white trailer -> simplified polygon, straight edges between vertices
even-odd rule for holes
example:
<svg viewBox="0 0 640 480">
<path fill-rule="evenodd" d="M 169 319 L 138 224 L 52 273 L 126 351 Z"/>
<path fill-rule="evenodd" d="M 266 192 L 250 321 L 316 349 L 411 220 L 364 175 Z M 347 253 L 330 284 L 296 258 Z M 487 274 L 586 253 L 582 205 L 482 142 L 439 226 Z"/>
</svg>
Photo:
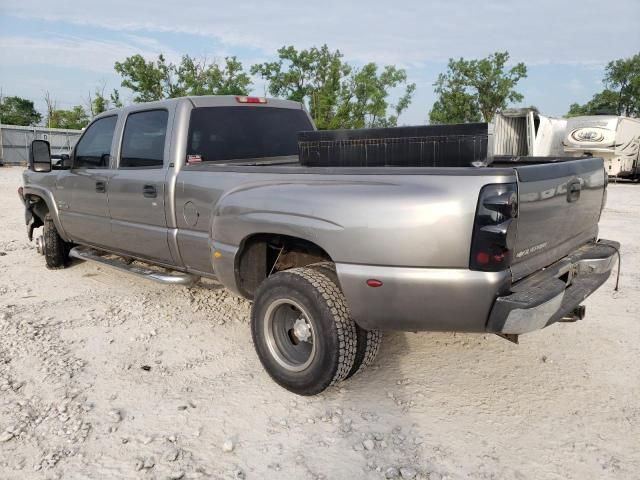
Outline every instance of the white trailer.
<svg viewBox="0 0 640 480">
<path fill-rule="evenodd" d="M 563 143 L 565 152 L 577 156 L 590 155 L 604 158 L 607 172 L 611 177 L 632 179 L 636 181 L 640 180 L 640 119 L 618 116 L 583 116 L 568 119 L 565 138 Z"/>
</svg>

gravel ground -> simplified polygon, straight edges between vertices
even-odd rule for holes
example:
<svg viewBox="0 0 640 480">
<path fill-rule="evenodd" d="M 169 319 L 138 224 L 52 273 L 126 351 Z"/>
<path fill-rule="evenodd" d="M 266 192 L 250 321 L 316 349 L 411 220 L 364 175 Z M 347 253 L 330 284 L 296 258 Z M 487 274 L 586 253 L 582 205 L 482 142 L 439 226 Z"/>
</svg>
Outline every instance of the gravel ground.
<svg viewBox="0 0 640 480">
<path fill-rule="evenodd" d="M 561 324 L 522 337 L 519 347 L 492 335 L 388 333 L 375 366 L 360 375 L 314 398 L 297 397 L 274 384 L 262 369 L 252 347 L 248 324 L 249 304 L 212 282 L 195 288 L 167 287 L 81 261 L 62 271 L 46 270 L 44 260 L 26 240 L 22 206 L 15 192 L 21 181 L 19 168 L 0 168 L 0 479 L 184 478 L 251 479 L 540 479 L 636 479 L 640 470 L 640 307 L 640 185 L 610 185 L 608 205 L 601 223 L 601 235 L 623 242 L 623 266 L 620 292 L 613 292 L 613 278 L 587 301 L 587 318 L 576 324 Z"/>
</svg>

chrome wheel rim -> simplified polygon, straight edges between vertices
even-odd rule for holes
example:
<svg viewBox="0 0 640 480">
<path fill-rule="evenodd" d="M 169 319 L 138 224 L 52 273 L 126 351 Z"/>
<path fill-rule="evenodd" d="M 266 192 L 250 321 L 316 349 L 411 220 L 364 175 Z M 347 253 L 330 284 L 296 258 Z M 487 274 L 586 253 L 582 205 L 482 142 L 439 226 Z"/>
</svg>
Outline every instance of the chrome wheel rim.
<svg viewBox="0 0 640 480">
<path fill-rule="evenodd" d="M 264 334 L 269 351 L 278 364 L 287 371 L 298 372 L 305 370 L 314 360 L 316 353 L 315 335 L 313 325 L 307 312 L 299 303 L 290 298 L 276 300 L 270 304 L 265 313 Z"/>
</svg>

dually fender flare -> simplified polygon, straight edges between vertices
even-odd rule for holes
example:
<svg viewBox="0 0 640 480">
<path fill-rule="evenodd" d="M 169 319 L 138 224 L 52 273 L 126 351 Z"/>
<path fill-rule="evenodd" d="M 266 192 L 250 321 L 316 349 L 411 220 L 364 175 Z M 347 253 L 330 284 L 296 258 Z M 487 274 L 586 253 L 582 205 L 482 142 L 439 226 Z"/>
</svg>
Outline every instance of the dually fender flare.
<svg viewBox="0 0 640 480">
<path fill-rule="evenodd" d="M 296 213 L 276 208 L 262 208 L 241 195 L 248 189 L 246 185 L 229 192 L 218 200 L 211 213 L 209 236 L 209 242 L 212 251 L 214 271 L 220 280 L 233 290 L 236 282 L 236 270 L 242 250 L 248 239 L 257 235 L 280 235 L 297 238 L 314 244 L 325 251 L 335 261 L 333 250 L 320 232 L 328 233 L 344 229 L 340 224 L 304 212 Z M 250 189 L 254 190 L 267 185 L 255 185 Z M 271 181 L 267 186 L 274 186 Z M 220 252 L 219 257 L 214 253 Z"/>
<path fill-rule="evenodd" d="M 289 206 L 283 205 L 279 208 L 263 208 L 250 200 L 246 200 L 242 194 L 249 191 L 253 192 L 282 183 L 281 182 L 268 181 L 256 183 L 252 185 L 243 185 L 229 191 L 218 199 L 211 212 L 209 238 L 211 244 L 220 243 L 231 245 L 240 249 L 248 238 L 257 234 L 285 235 L 298 238 L 315 244 L 324 250 L 330 255 L 334 253 L 318 232 L 332 232 L 344 230 L 343 226 L 330 220 L 314 215 L 310 212 L 291 212 Z M 286 183 L 281 186 L 286 188 Z"/>
</svg>

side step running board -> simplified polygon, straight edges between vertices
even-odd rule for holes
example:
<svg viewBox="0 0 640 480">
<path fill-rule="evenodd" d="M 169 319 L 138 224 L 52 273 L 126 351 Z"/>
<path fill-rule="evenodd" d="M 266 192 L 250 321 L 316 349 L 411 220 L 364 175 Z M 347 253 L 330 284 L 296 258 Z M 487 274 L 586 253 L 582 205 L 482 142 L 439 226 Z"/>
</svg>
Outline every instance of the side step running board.
<svg viewBox="0 0 640 480">
<path fill-rule="evenodd" d="M 147 279 L 166 284 L 177 285 L 191 285 L 197 282 L 201 277 L 189 274 L 180 272 L 165 273 L 142 267 L 125 263 L 116 259 L 105 258 L 100 251 L 86 247 L 78 246 L 70 250 L 69 256 L 77 259 L 95 262 L 118 270 L 136 275 Z"/>
</svg>

